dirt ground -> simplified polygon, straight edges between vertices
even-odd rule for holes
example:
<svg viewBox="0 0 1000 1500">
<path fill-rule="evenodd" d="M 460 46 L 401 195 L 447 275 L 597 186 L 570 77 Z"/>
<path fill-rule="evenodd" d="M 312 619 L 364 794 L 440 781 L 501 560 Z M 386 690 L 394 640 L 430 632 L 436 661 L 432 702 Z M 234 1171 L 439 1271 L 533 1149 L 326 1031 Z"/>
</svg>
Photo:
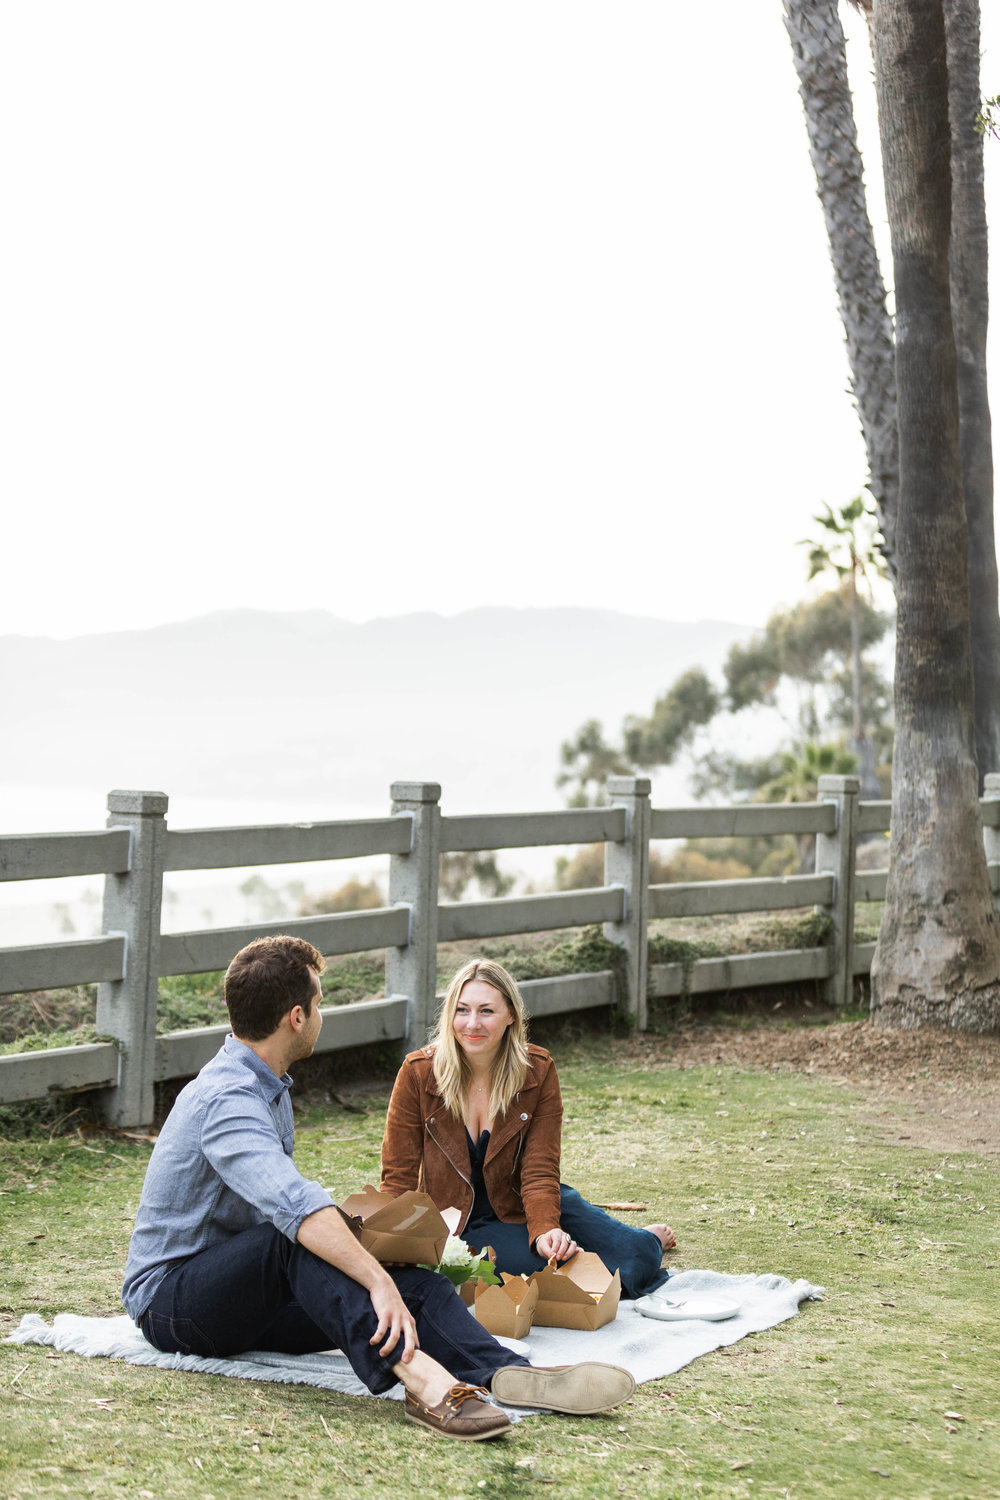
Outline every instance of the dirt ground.
<svg viewBox="0 0 1000 1500">
<path fill-rule="evenodd" d="M 746 1025 L 705 1021 L 680 1028 L 676 1034 L 655 1037 L 647 1035 L 622 1045 L 635 1060 L 669 1062 L 680 1068 L 707 1064 L 819 1074 L 844 1082 L 870 1096 L 870 1121 L 880 1138 L 948 1152 L 966 1150 L 1000 1153 L 1000 1038 L 929 1031 L 884 1031 L 865 1021 L 802 1025 L 803 1017 L 795 1017 L 799 1024 L 789 1025 L 787 1020 Z"/>
</svg>

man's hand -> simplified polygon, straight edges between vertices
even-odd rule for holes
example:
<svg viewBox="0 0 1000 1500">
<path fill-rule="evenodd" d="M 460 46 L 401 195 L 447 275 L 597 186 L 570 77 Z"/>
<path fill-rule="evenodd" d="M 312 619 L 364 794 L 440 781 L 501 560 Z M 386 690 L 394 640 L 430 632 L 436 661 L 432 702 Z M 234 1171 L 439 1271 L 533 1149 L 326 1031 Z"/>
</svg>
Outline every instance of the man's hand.
<svg viewBox="0 0 1000 1500">
<path fill-rule="evenodd" d="M 297 1239 L 305 1248 L 354 1279 L 367 1290 L 378 1322 L 371 1345 L 383 1344 L 378 1353 L 384 1357 L 403 1339 L 403 1350 L 398 1362 L 407 1364 L 419 1343 L 415 1323 L 395 1283 L 385 1270 L 355 1239 L 338 1209 L 329 1206 L 307 1216 L 299 1226 Z"/>
<path fill-rule="evenodd" d="M 374 1310 L 379 1320 L 375 1333 L 369 1342 L 374 1346 L 385 1340 L 379 1351 L 380 1357 L 385 1357 L 395 1349 L 400 1339 L 404 1339 L 404 1349 L 397 1362 L 408 1364 L 416 1347 L 420 1347 L 415 1322 L 392 1279 L 386 1276 L 384 1283 L 380 1283 L 371 1289 L 369 1295 Z"/>
<path fill-rule="evenodd" d="M 575 1255 L 580 1248 L 574 1240 L 561 1229 L 557 1228 L 538 1236 L 535 1242 L 535 1252 L 547 1261 L 554 1259 L 564 1261 Z"/>
</svg>

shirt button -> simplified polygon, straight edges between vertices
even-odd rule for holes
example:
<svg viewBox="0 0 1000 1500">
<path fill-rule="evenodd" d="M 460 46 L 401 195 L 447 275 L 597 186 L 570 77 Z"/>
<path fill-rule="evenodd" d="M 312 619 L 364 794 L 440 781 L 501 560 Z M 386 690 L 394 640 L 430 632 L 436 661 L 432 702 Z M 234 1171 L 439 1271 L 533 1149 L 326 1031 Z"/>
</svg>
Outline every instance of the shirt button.
<svg viewBox="0 0 1000 1500">
<path fill-rule="evenodd" d="M 529 1117 L 526 1113 L 522 1113 L 519 1118 L 523 1121 L 527 1121 Z"/>
<path fill-rule="evenodd" d="M 428 1122 L 432 1126 L 435 1122 L 435 1117 L 430 1117 L 430 1118 Z"/>
</svg>

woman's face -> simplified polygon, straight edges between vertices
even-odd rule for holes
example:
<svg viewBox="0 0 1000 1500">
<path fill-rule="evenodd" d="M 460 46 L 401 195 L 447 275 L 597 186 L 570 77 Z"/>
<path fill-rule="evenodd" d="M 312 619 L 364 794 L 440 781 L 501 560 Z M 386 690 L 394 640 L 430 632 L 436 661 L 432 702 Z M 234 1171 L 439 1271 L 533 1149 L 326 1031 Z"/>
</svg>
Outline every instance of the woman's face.
<svg viewBox="0 0 1000 1500">
<path fill-rule="evenodd" d="M 515 1022 L 515 1015 L 505 998 L 495 987 L 481 980 L 470 980 L 462 987 L 455 1010 L 452 1025 L 458 1044 L 472 1063 L 491 1064 L 499 1049 L 507 1028 Z"/>
</svg>

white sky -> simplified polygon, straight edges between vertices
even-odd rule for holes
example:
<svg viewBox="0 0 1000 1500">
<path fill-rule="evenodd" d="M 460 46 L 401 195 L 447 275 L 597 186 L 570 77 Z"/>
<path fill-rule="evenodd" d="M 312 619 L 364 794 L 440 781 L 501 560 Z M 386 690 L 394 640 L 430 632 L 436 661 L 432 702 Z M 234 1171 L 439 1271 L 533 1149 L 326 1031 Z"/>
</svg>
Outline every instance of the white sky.
<svg viewBox="0 0 1000 1500">
<path fill-rule="evenodd" d="M 0 632 L 59 635 L 148 626 L 225 607 L 322 608 L 354 620 L 424 608 L 451 613 L 480 604 L 595 605 L 678 620 L 713 616 L 755 623 L 802 591 L 809 515 L 858 491 L 865 475 L 825 242 L 780 0 L 718 0 L 710 7 L 641 0 L 411 0 L 50 2 L 4 6 L 0 23 L 0 179 L 5 221 L 0 363 L 6 431 L 0 450 L 6 517 Z M 870 171 L 877 166 L 865 25 L 845 9 Z M 1000 7 L 984 6 L 985 92 L 1000 91 Z M 986 144 L 995 223 L 1000 145 Z"/>
</svg>

